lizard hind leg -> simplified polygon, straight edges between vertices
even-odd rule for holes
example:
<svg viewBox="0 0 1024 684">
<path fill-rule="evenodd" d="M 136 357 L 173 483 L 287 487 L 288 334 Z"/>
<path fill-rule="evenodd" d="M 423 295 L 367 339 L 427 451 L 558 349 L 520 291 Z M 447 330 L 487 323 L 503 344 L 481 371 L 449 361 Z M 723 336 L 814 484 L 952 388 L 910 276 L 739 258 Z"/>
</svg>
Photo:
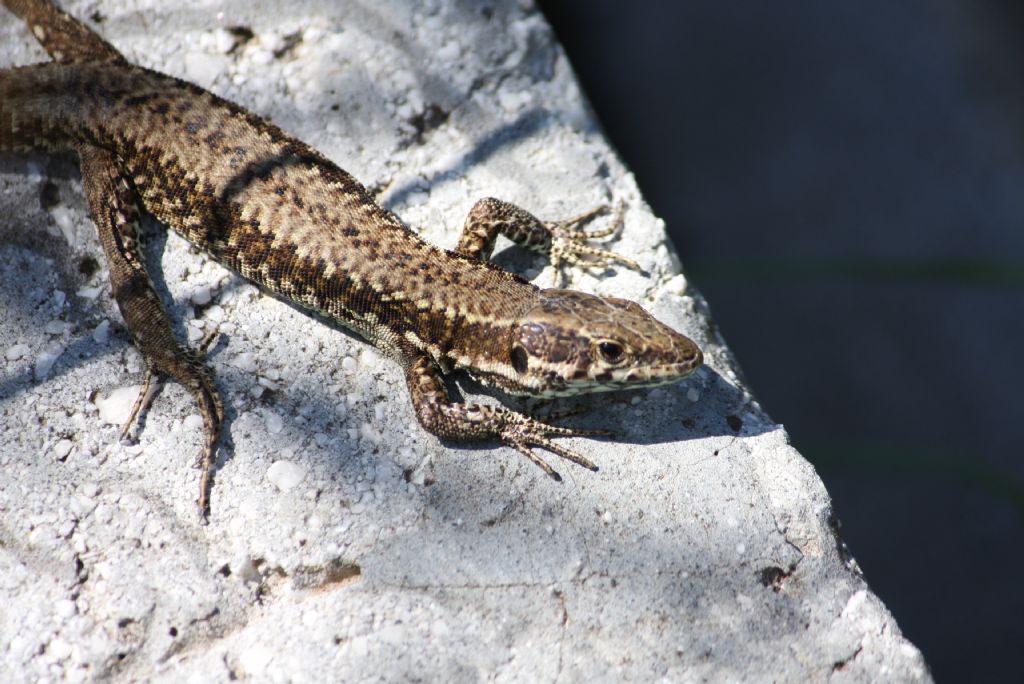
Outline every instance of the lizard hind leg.
<svg viewBox="0 0 1024 684">
<path fill-rule="evenodd" d="M 197 463 L 201 471 L 198 501 L 201 516 L 206 516 L 209 482 L 224 414 L 223 405 L 210 371 L 203 361 L 203 354 L 214 337 L 209 334 L 195 350 L 181 344 L 174 335 L 169 318 L 149 278 L 137 234 L 138 213 L 133 190 L 120 173 L 115 160 L 109 152 L 89 145 L 79 147 L 83 180 L 90 210 L 108 263 L 112 292 L 134 341 L 145 359 L 147 375 L 143 391 L 132 410 L 131 423 L 145 405 L 148 387 L 154 376 L 160 374 L 170 376 L 191 392 L 197 403 L 204 423 L 204 446 Z"/>
</svg>

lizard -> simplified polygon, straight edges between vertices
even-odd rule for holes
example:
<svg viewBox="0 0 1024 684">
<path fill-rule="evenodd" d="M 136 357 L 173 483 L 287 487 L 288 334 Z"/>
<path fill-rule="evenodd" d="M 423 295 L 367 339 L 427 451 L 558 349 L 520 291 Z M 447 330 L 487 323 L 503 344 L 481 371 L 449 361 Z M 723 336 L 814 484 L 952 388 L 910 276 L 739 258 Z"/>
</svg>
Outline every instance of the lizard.
<svg viewBox="0 0 1024 684">
<path fill-rule="evenodd" d="M 196 464 L 200 470 L 198 504 L 201 518 L 208 514 L 212 471 L 225 410 L 204 354 L 211 337 L 192 348 L 179 341 L 146 269 L 139 234 L 140 206 L 201 250 L 270 293 L 316 312 L 358 334 L 401 365 L 417 421 L 430 433 L 449 440 L 496 441 L 517 450 L 555 480 L 562 478 L 534 449 L 542 449 L 595 472 L 596 464 L 550 438 L 611 435 L 609 431 L 560 426 L 501 405 L 451 400 L 445 377 L 457 369 L 507 394 L 548 397 L 660 385 L 687 377 L 703 364 L 702 351 L 692 340 L 662 323 L 633 301 L 556 288 L 541 288 L 489 261 L 498 235 L 550 257 L 557 276 L 559 264 L 606 267 L 611 261 L 639 269 L 633 261 L 587 242 L 611 234 L 618 228 L 586 231 L 582 226 L 604 207 L 567 220 L 543 221 L 518 206 L 489 197 L 472 206 L 455 249 L 445 250 L 424 241 L 392 212 L 381 207 L 362 184 L 320 153 L 248 110 L 186 81 L 132 64 L 100 35 L 47 0 L 0 0 L 26 24 L 53 61 L 0 70 L 0 152 L 71 151 L 78 155 L 88 208 L 109 268 L 110 290 L 146 368 L 143 387 L 122 432 L 123 439 L 144 406 L 152 380 L 168 377 L 185 386 L 199 406 L 205 438 Z"/>
</svg>

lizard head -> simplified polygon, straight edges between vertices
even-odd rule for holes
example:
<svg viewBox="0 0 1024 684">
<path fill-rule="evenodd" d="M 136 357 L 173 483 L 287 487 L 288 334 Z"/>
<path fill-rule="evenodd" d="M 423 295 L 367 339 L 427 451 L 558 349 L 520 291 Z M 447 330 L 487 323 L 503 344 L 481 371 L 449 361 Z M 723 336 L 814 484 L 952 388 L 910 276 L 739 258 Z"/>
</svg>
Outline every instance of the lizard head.
<svg viewBox="0 0 1024 684">
<path fill-rule="evenodd" d="M 654 386 L 673 382 L 688 376 L 702 364 L 702 352 L 693 341 L 658 321 L 639 305 L 624 299 L 596 296 L 570 290 L 546 289 L 541 291 L 539 300 L 513 328 L 508 351 L 512 377 L 494 378 L 494 382 L 511 392 L 547 396 L 554 396 Z"/>
</svg>

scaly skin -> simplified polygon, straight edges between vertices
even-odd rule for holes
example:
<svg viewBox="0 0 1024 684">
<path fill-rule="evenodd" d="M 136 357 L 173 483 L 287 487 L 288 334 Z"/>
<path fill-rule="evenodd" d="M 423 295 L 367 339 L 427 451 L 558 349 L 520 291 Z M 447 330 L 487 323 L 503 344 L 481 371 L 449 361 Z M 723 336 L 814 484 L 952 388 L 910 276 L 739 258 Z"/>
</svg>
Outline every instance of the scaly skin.
<svg viewBox="0 0 1024 684">
<path fill-rule="evenodd" d="M 380 207 L 358 181 L 316 151 L 257 116 L 194 85 L 129 63 L 90 29 L 43 0 L 3 0 L 6 6 L 23 18 L 55 62 L 0 71 L 0 151 L 71 148 L 79 153 L 88 202 L 110 269 L 113 294 L 147 365 L 147 383 L 154 374 L 169 375 L 193 392 L 203 416 L 206 444 L 201 459 L 200 510 L 206 512 L 209 475 L 223 418 L 222 402 L 200 354 L 176 341 L 166 312 L 154 291 L 139 250 L 136 199 L 163 222 L 222 263 L 279 296 L 319 312 L 352 329 L 403 365 L 417 419 L 429 431 L 444 438 L 500 441 L 520 451 L 557 480 L 559 475 L 530 448 L 538 446 L 595 471 L 591 461 L 547 439 L 552 435 L 572 436 L 607 433 L 547 425 L 532 417 L 498 406 L 451 402 L 441 375 L 462 368 L 486 383 L 520 395 L 552 396 L 663 384 L 688 376 L 703 362 L 694 342 L 655 320 L 635 302 L 556 289 L 541 289 L 487 262 L 498 234 L 572 264 L 635 263 L 585 243 L 588 238 L 606 235 L 578 230 L 595 212 L 568 221 L 545 223 L 515 205 L 484 198 L 472 208 L 456 251 L 445 251 L 423 241 L 394 215 Z"/>
</svg>

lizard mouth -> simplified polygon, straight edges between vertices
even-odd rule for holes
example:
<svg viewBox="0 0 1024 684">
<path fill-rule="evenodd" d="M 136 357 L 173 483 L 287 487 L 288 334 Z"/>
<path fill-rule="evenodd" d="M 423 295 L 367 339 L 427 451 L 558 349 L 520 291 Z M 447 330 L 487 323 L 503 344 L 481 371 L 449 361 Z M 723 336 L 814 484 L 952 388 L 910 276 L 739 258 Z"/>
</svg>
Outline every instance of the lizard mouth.
<svg viewBox="0 0 1024 684">
<path fill-rule="evenodd" d="M 702 355 L 698 350 L 694 358 L 680 362 L 632 368 L 618 374 L 608 372 L 591 376 L 581 376 L 556 388 L 549 389 L 541 394 L 548 397 L 565 396 L 610 391 L 647 388 L 672 384 L 693 374 L 703 363 Z"/>
<path fill-rule="evenodd" d="M 624 370 L 621 374 L 612 373 L 608 376 L 598 376 L 592 379 L 591 383 L 583 383 L 590 386 L 589 391 L 628 389 L 652 387 L 670 384 L 681 380 L 693 374 L 703 363 L 703 355 L 699 349 L 695 349 L 693 356 L 682 361 L 653 365 L 641 366 Z"/>
<path fill-rule="evenodd" d="M 682 380 L 692 374 L 693 369 L 683 374 L 678 373 L 672 374 L 663 374 L 654 373 L 639 375 L 635 375 L 627 379 L 620 385 L 611 389 L 619 388 L 624 389 L 654 387 L 669 384 Z"/>
<path fill-rule="evenodd" d="M 646 387 L 666 384 L 681 380 L 693 374 L 703 363 L 702 353 L 698 350 L 694 358 L 681 362 L 632 369 L 625 374 L 621 381 L 621 387 Z"/>
</svg>

